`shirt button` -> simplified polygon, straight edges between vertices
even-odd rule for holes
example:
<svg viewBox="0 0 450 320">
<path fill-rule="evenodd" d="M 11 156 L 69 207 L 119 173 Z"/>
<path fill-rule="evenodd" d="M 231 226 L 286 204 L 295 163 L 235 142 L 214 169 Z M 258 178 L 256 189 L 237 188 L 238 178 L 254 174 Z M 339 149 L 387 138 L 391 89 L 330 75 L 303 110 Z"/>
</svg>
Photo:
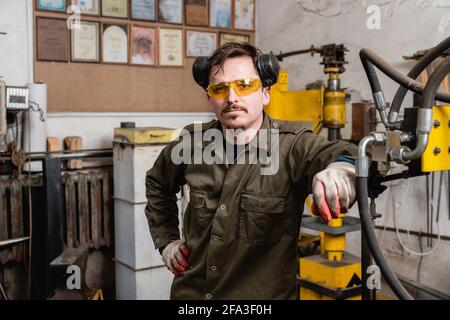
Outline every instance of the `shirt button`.
<svg viewBox="0 0 450 320">
<path fill-rule="evenodd" d="M 210 270 L 211 269 L 213 271 L 217 271 L 217 267 L 215 266 L 211 266 Z"/>
<path fill-rule="evenodd" d="M 205 296 L 206 299 L 209 300 L 213 298 L 211 297 L 213 297 L 211 293 L 207 293 Z"/>
<path fill-rule="evenodd" d="M 226 206 L 227 205 L 223 204 L 221 205 L 220 206 L 221 211 L 222 210 L 226 210 Z"/>
</svg>

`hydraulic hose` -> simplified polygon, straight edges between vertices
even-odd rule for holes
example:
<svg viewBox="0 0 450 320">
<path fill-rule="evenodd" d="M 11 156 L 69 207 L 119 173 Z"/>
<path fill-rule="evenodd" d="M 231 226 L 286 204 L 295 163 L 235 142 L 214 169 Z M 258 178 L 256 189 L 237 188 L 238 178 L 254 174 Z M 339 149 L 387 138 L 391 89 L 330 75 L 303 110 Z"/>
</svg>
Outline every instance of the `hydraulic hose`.
<svg viewBox="0 0 450 320">
<path fill-rule="evenodd" d="M 367 242 L 373 257 L 380 269 L 384 277 L 384 278 L 398 298 L 402 300 L 413 300 L 413 299 L 400 282 L 395 274 L 390 268 L 383 255 L 380 247 L 377 241 L 376 235 L 373 226 L 371 217 L 369 212 L 368 199 L 368 177 L 357 177 L 356 181 L 357 199 L 362 228 L 362 232 L 364 232 Z"/>
<path fill-rule="evenodd" d="M 450 71 L 450 56 L 441 62 L 431 75 L 424 90 L 422 105 L 420 106 L 419 115 L 417 121 L 417 144 L 415 149 L 411 151 L 404 151 L 402 155 L 403 160 L 408 161 L 418 159 L 424 152 L 428 144 L 428 140 L 432 125 L 432 107 L 434 103 L 436 93 L 441 83 Z"/>
<path fill-rule="evenodd" d="M 375 53 L 369 49 L 362 49 L 360 52 L 360 57 L 363 64 L 367 63 L 372 64 L 393 80 L 404 87 L 416 93 L 416 94 L 423 95 L 424 85 L 402 74 L 396 70 L 393 66 L 389 64 L 383 59 Z M 435 99 L 443 102 L 450 103 L 450 94 L 442 91 L 437 91 Z M 376 74 L 371 72 L 366 75 L 369 77 L 369 82 L 375 84 L 380 83 Z"/>
<path fill-rule="evenodd" d="M 448 37 L 442 41 L 430 50 L 419 60 L 417 62 L 407 75 L 409 78 L 416 79 L 423 71 L 429 65 L 438 57 L 444 52 L 450 48 L 450 37 Z M 400 111 L 401 106 L 408 91 L 404 86 L 400 86 L 395 94 L 389 114 L 389 119 L 396 120 L 397 115 Z"/>
<path fill-rule="evenodd" d="M 361 57 L 362 64 L 368 78 L 371 89 L 373 96 L 376 108 L 377 108 L 380 114 L 380 118 L 382 122 L 387 128 L 391 128 L 393 126 L 389 123 L 386 109 L 387 103 L 386 103 L 382 90 L 376 71 L 372 63 L 371 63 L 365 58 Z M 361 56 L 361 51 L 360 54 Z"/>
</svg>

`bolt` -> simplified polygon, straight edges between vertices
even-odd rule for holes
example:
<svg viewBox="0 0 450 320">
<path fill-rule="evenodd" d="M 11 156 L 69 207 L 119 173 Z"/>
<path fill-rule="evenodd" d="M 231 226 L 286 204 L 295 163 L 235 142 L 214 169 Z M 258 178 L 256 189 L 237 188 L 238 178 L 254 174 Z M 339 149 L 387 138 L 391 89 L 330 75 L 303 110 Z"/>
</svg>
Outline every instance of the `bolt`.
<svg viewBox="0 0 450 320">
<path fill-rule="evenodd" d="M 450 119 L 448 122 L 448 126 L 450 129 Z"/>
<path fill-rule="evenodd" d="M 436 128 L 440 127 L 441 123 L 437 120 L 435 120 L 433 126 L 434 124 L 435 129 Z"/>
<path fill-rule="evenodd" d="M 448 148 L 448 152 L 450 155 L 450 145 Z"/>
<path fill-rule="evenodd" d="M 435 147 L 433 150 L 433 152 L 436 156 L 441 153 L 441 149 L 439 147 Z"/>
</svg>

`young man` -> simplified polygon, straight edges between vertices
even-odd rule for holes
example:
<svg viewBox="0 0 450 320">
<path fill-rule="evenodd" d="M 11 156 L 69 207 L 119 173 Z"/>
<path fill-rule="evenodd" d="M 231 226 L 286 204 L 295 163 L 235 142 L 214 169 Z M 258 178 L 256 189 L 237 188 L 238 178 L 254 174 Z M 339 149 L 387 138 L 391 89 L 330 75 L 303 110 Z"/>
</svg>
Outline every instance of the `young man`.
<svg viewBox="0 0 450 320">
<path fill-rule="evenodd" d="M 313 134 L 299 123 L 273 120 L 264 113 L 263 106 L 269 103 L 270 95 L 269 88 L 263 86 L 259 64 L 260 51 L 249 44 L 229 43 L 219 48 L 208 60 L 209 83 L 207 87 L 208 99 L 217 119 L 202 125 L 198 133 L 193 125 L 188 126 L 183 137 L 204 151 L 213 143 L 205 139 L 199 143 L 194 138 L 213 130 L 223 132 L 222 145 L 233 145 L 236 154 L 229 158 L 227 149 L 226 161 L 219 163 L 174 160 L 180 141 L 175 141 L 163 150 L 152 169 L 147 172 L 146 182 L 148 202 L 146 213 L 155 247 L 162 252 L 163 260 L 175 276 L 171 294 L 171 299 L 295 299 L 298 294 L 296 287 L 297 259 L 297 243 L 305 198 L 312 192 L 316 211 L 327 221 L 348 209 L 355 200 L 354 180 L 355 169 L 349 156 L 356 155 L 356 146 L 341 142 L 331 142 Z M 266 152 L 278 164 L 272 174 L 262 174 L 267 163 L 244 161 L 253 150 L 252 143 L 263 136 L 268 136 L 271 143 L 258 145 L 258 154 Z M 185 183 L 190 187 L 190 201 L 183 220 L 184 241 L 180 239 L 178 213 L 175 195 Z M 188 151 L 183 154 L 183 158 L 194 159 L 194 154 Z M 230 130 L 237 130 L 231 135 L 227 134 Z"/>
</svg>

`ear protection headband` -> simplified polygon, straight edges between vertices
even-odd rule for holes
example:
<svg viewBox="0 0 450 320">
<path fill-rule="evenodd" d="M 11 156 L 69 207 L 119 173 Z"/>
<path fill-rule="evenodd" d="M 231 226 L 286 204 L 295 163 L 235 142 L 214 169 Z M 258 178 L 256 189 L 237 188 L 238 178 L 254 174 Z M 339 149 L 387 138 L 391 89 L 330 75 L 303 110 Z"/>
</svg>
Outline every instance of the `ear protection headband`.
<svg viewBox="0 0 450 320">
<path fill-rule="evenodd" d="M 274 54 L 261 54 L 257 56 L 256 63 L 256 68 L 263 85 L 263 87 L 269 87 L 273 85 L 277 82 L 280 68 L 278 60 Z M 194 79 L 198 85 L 202 87 L 206 90 L 209 84 L 210 69 L 210 65 L 209 61 L 210 57 L 201 56 L 196 58 L 193 65 L 192 71 Z"/>
</svg>

